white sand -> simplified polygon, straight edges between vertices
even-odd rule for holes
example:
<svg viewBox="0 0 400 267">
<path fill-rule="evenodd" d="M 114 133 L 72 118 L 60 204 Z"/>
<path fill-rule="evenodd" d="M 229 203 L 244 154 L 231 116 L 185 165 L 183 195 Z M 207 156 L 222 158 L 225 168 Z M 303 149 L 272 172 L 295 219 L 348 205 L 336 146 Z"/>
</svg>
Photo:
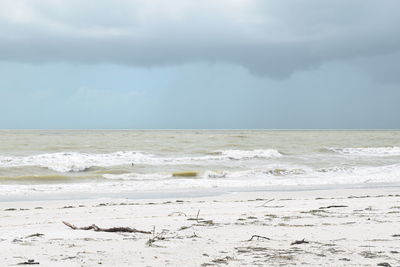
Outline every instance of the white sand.
<svg viewBox="0 0 400 267">
<path fill-rule="evenodd" d="M 11 266 L 33 259 L 42 266 L 147 266 L 285 266 L 289 265 L 320 266 L 400 266 L 400 196 L 396 187 L 376 189 L 327 190 L 312 191 L 233 193 L 215 197 L 193 198 L 182 198 L 183 202 L 172 199 L 144 200 L 109 199 L 33 202 L 0 202 L 0 266 Z M 97 225 L 101 227 L 129 226 L 136 229 L 152 231 L 155 226 L 156 240 L 150 245 L 146 244 L 153 234 L 96 232 L 92 230 L 72 230 L 61 222 L 66 221 L 79 226 Z M 270 238 L 249 241 L 253 234 Z M 291 245 L 292 241 L 304 239 L 309 243 Z M 339 204 L 346 207 L 321 208 Z M 195 217 L 200 209 L 198 220 L 187 220 Z M 38 232 L 43 236 L 27 237 Z"/>
</svg>

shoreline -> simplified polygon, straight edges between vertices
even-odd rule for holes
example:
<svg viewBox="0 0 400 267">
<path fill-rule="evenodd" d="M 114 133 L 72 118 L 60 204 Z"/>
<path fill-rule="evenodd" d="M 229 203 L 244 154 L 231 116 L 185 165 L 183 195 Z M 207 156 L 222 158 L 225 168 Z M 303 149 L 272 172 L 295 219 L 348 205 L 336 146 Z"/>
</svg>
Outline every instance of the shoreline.
<svg viewBox="0 0 400 267">
<path fill-rule="evenodd" d="M 386 263 L 395 266 L 400 265 L 400 232 L 398 226 L 400 219 L 400 195 L 394 187 L 331 189 L 305 191 L 279 191 L 233 192 L 220 195 L 197 197 L 177 197 L 146 199 L 102 198 L 98 199 L 72 199 L 68 200 L 0 202 L 0 259 L 6 267 L 33 259 L 42 266 L 112 266 L 221 266 L 275 266 L 290 265 L 313 266 L 375 266 Z M 104 232 L 89 230 L 74 230 L 63 224 L 62 220 L 80 227 L 95 224 L 101 228 L 128 227 L 151 232 L 151 234 L 137 233 Z"/>
<path fill-rule="evenodd" d="M 135 200 L 148 199 L 188 198 L 215 196 L 219 196 L 233 193 L 274 192 L 306 192 L 330 190 L 355 190 L 384 189 L 397 188 L 400 193 L 400 183 L 392 183 L 373 183 L 351 184 L 310 185 L 290 186 L 240 187 L 223 187 L 201 188 L 192 188 L 157 190 L 131 191 L 127 190 L 118 193 L 110 192 L 103 193 L 99 192 L 33 192 L 28 194 L 0 195 L 0 203 L 7 202 L 49 201 L 66 200 L 91 200 L 107 198 L 112 199 L 131 199 Z"/>
</svg>

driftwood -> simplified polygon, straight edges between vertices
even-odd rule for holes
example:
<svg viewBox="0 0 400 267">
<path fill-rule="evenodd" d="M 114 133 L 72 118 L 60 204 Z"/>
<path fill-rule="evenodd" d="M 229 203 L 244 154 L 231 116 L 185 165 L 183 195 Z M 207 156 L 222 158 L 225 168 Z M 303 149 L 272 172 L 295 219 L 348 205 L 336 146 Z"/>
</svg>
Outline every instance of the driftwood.
<svg viewBox="0 0 400 267">
<path fill-rule="evenodd" d="M 261 205 L 256 207 L 265 207 L 265 205 L 275 200 L 276 199 L 272 199 L 268 200 L 264 203 Z"/>
<path fill-rule="evenodd" d="M 164 240 L 167 239 L 163 236 L 167 231 L 168 233 L 168 230 L 164 230 L 159 233 L 156 236 L 155 227 L 154 225 L 153 229 L 153 233 L 152 231 L 153 236 L 152 238 L 148 238 L 150 239 L 146 242 L 146 246 L 147 245 L 151 247 L 151 246 L 158 247 L 162 247 L 157 245 L 154 244 L 155 242 L 160 240 Z"/>
<path fill-rule="evenodd" d="M 390 264 L 386 262 L 381 262 L 383 263 L 378 263 L 377 266 L 390 267 L 392 266 Z"/>
<path fill-rule="evenodd" d="M 25 262 L 18 263 L 17 265 L 37 265 L 41 263 L 35 261 L 34 259 L 29 259 L 31 260 L 28 260 Z"/>
<path fill-rule="evenodd" d="M 234 258 L 229 256 L 227 256 L 223 258 L 218 258 L 211 261 L 214 263 L 219 264 L 223 263 L 224 264 L 228 264 L 228 261 L 234 260 Z"/>
<path fill-rule="evenodd" d="M 64 224 L 74 230 L 92 230 L 100 232 L 117 232 L 134 233 L 138 233 L 149 234 L 153 233 L 149 231 L 138 230 L 134 228 L 126 227 L 119 227 L 105 228 L 101 228 L 94 224 L 84 227 L 78 227 L 74 225 L 67 222 L 63 221 Z"/>
<path fill-rule="evenodd" d="M 331 206 L 321 207 L 318 209 L 323 209 L 336 208 L 349 207 L 345 205 L 329 205 Z"/>
<path fill-rule="evenodd" d="M 44 234 L 38 233 L 34 234 L 32 234 L 25 237 L 26 238 L 35 237 L 39 237 L 44 236 Z"/>
<path fill-rule="evenodd" d="M 177 211 L 179 212 L 173 212 L 167 215 L 170 216 L 175 216 L 175 215 L 179 216 L 183 216 L 187 217 L 187 215 L 185 213 L 181 212 Z"/>
<path fill-rule="evenodd" d="M 309 243 L 307 240 L 306 242 L 304 238 L 301 240 L 297 240 L 291 243 L 291 245 L 305 244 Z"/>
<path fill-rule="evenodd" d="M 199 218 L 199 216 L 200 210 L 198 210 L 196 218 L 193 218 L 191 217 L 186 220 L 194 220 L 198 222 L 200 221 L 198 220 L 205 220 L 203 218 Z"/>
<path fill-rule="evenodd" d="M 258 235 L 254 235 L 248 240 L 246 241 L 251 241 L 254 239 L 252 238 L 257 238 L 258 241 L 260 238 L 263 239 L 270 240 L 270 238 Z"/>
<path fill-rule="evenodd" d="M 153 238 L 149 238 L 149 239 L 146 243 L 146 245 L 151 246 L 152 246 L 161 247 L 159 246 L 154 245 L 154 242 L 161 240 L 165 240 L 165 237 L 162 236 L 162 234 L 160 234 L 156 236 L 153 236 Z"/>
</svg>

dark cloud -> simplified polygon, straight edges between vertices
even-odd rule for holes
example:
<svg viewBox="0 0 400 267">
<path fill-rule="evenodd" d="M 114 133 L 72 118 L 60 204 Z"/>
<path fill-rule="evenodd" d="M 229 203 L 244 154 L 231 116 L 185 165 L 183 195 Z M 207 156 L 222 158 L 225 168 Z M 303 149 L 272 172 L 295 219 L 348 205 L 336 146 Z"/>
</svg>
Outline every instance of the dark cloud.
<svg viewBox="0 0 400 267">
<path fill-rule="evenodd" d="M 0 60 L 30 63 L 47 63 L 60 62 L 92 64 L 109 63 L 148 67 L 203 62 L 220 62 L 238 64 L 246 68 L 252 73 L 282 79 L 297 71 L 315 68 L 329 61 L 362 59 L 372 57 L 381 57 L 379 64 L 384 67 L 398 66 L 393 62 L 397 57 L 390 57 L 400 51 L 400 18 L 397 13 L 400 8 L 400 1 L 367 1 L 363 0 L 349 1 L 340 0 L 334 1 L 306 0 L 292 1 L 256 1 L 226 0 L 184 1 L 180 0 L 162 1 L 120 0 L 116 1 L 36 0 L 15 1 L 5 0 L 0 3 Z"/>
</svg>

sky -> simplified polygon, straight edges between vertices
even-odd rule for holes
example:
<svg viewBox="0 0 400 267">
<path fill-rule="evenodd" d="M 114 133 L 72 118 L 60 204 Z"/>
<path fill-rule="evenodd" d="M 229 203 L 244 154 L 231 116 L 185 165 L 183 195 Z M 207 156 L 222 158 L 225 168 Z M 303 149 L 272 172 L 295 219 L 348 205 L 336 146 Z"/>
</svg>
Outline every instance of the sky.
<svg viewBox="0 0 400 267">
<path fill-rule="evenodd" d="M 400 129 L 400 0 L 339 0 L 331 1 L 309 0 L 114 0 L 1 0 L 0 5 L 0 129 Z"/>
</svg>

